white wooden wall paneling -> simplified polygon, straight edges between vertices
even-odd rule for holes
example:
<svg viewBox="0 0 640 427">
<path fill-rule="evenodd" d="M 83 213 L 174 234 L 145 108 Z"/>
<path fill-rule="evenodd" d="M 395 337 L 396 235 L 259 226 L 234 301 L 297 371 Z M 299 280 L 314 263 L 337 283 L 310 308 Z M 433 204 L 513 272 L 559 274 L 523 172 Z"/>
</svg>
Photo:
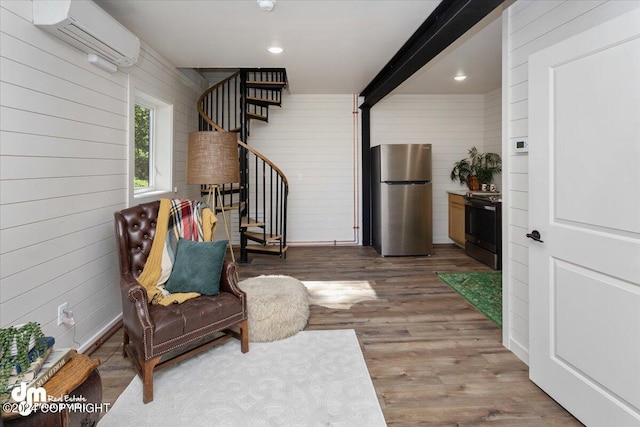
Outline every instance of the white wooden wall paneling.
<svg viewBox="0 0 640 427">
<path fill-rule="evenodd" d="M 3 164 L 6 179 L 29 179 L 40 178 L 42 179 L 87 176 L 98 175 L 102 176 L 111 175 L 120 171 L 122 160 L 118 159 L 91 159 L 90 163 L 87 158 L 68 158 L 22 157 L 15 157 L 6 160 Z"/>
<path fill-rule="evenodd" d="M 134 74 L 146 84 L 161 88 L 167 93 L 176 95 L 176 102 L 186 105 L 190 108 L 194 107 L 189 101 L 195 92 L 190 89 L 187 93 L 181 76 L 174 66 L 167 61 L 151 47 L 143 41 L 141 41 L 141 60 L 129 69 L 124 69 Z"/>
<path fill-rule="evenodd" d="M 101 217 L 102 224 L 91 224 L 87 227 L 62 236 L 42 241 L 35 245 L 26 246 L 4 254 L 3 259 L 3 278 L 13 275 L 35 266 L 56 258 L 63 254 L 71 252 L 92 239 L 95 235 L 108 234 L 112 225 L 111 221 L 105 223 L 105 218 Z M 23 290 L 29 286 L 23 286 Z"/>
<path fill-rule="evenodd" d="M 73 101 L 71 101 L 10 84 L 4 83 L 0 83 L 0 90 L 7 99 L 14 101 L 4 106 L 37 114 L 79 122 L 96 126 L 95 132 L 99 132 L 103 129 L 123 130 L 126 126 L 126 117 L 118 113 L 112 113 Z"/>
<path fill-rule="evenodd" d="M 523 119 L 528 117 L 528 100 L 520 100 L 522 101 L 512 102 L 509 108 L 511 116 L 513 120 Z"/>
<path fill-rule="evenodd" d="M 5 204 L 26 202 L 30 200 L 37 200 L 52 199 L 72 195 L 85 194 L 94 192 L 98 193 L 115 189 L 126 190 L 122 184 L 123 178 L 122 174 L 113 174 L 110 172 L 103 174 L 87 175 L 81 178 L 75 177 L 60 177 L 35 180 L 35 186 L 33 180 L 29 179 L 18 179 L 0 182 L 0 204 Z"/>
<path fill-rule="evenodd" d="M 28 290 L 16 297 L 8 304 L 3 304 L 2 317 L 3 324 L 7 319 L 32 319 L 44 325 L 50 322 L 57 323 L 55 318 L 51 317 L 50 313 L 57 311 L 57 306 L 63 302 L 67 301 L 76 318 L 83 322 L 87 321 L 81 311 L 91 312 L 96 308 L 91 306 L 83 307 L 80 304 L 101 290 L 111 295 L 114 287 L 117 283 L 115 278 L 119 276 L 118 268 L 114 263 L 117 256 L 115 252 L 110 252 L 91 261 L 75 270 L 71 271 L 52 280 L 47 285 L 56 289 L 59 293 L 53 296 L 49 295 L 40 287 Z"/>
<path fill-rule="evenodd" d="M 483 144 L 485 152 L 492 152 L 500 154 L 502 153 L 502 128 L 501 130 L 502 122 L 502 92 L 501 87 L 486 94 L 485 93 L 484 110 L 484 142 Z M 501 180 L 499 176 L 494 180 L 499 186 Z"/>
<path fill-rule="evenodd" d="M 511 49 L 515 52 L 526 45 L 544 42 L 544 37 L 548 35 L 556 30 L 560 30 L 566 23 L 606 2 L 606 0 L 598 1 L 575 1 L 553 2 L 539 2 L 547 4 L 538 6 L 534 5 L 528 9 L 526 14 L 518 15 L 524 17 L 536 17 L 531 23 L 523 26 L 519 30 L 511 32 Z M 517 17 L 513 20 L 519 25 Z"/>
<path fill-rule="evenodd" d="M 77 268 L 102 256 L 114 251 L 112 235 L 102 237 L 98 239 L 94 238 L 82 241 L 71 250 L 67 249 L 66 252 L 57 252 L 52 255 L 42 254 L 37 248 L 31 247 L 24 250 L 24 252 L 32 252 L 41 259 L 40 263 L 35 264 L 31 268 L 3 277 L 1 287 L 4 301 L 14 298 L 22 293 L 48 283 L 52 279 L 68 272 L 67 267 Z M 86 232 L 81 232 L 71 235 L 76 241 L 86 236 Z"/>
<path fill-rule="evenodd" d="M 511 29 L 513 33 L 517 32 L 526 26 L 534 23 L 537 18 L 551 12 L 562 4 L 562 1 L 548 2 L 550 1 L 523 1 L 518 3 L 518 6 L 513 5 L 512 16 L 515 16 L 524 9 L 526 9 L 526 11 L 520 15 L 520 19 L 515 19 Z"/>
<path fill-rule="evenodd" d="M 518 37 L 529 38 L 527 42 L 521 43 L 520 47 L 514 48 L 511 53 L 510 66 L 515 66 L 527 63 L 529 55 L 553 44 L 560 40 L 583 31 L 593 26 L 598 22 L 610 19 L 618 15 L 623 11 L 633 7 L 634 1 L 566 1 L 552 12 L 536 20 L 536 25 L 528 26 L 526 31 Z M 604 8 L 599 7 L 610 3 Z M 588 13 L 593 11 L 597 13 Z"/>
<path fill-rule="evenodd" d="M 287 243 L 332 243 L 336 241 L 343 244 L 359 242 L 354 237 L 354 164 L 356 155 L 354 151 L 353 95 L 294 95 L 284 92 L 282 108 L 269 108 L 269 123 L 252 121 L 249 143 L 281 168 L 289 180 L 290 188 L 288 206 Z"/>
<path fill-rule="evenodd" d="M 74 316 L 85 321 L 78 325 L 76 335 L 81 336 L 92 336 L 100 332 L 100 326 L 105 324 L 113 319 L 113 313 L 121 310 L 121 301 L 117 298 L 112 298 L 111 292 L 110 288 L 120 285 L 116 282 L 109 283 L 105 277 L 103 280 L 92 283 L 87 282 L 83 284 L 83 291 L 82 295 L 89 295 L 86 299 L 76 299 L 72 296 L 70 299 L 77 308 L 74 312 Z M 112 276 L 119 273 L 114 270 L 110 270 L 106 275 Z"/>
<path fill-rule="evenodd" d="M 5 254 L 0 263 L 0 277 L 4 278 L 21 272 L 57 258 L 65 254 L 72 252 L 82 245 L 91 240 L 95 235 L 107 235 L 113 231 L 113 225 L 110 221 L 99 225 L 63 236 L 54 240 L 44 241 L 39 244 L 27 247 Z"/>
<path fill-rule="evenodd" d="M 509 97 L 512 103 L 524 100 L 528 98 L 528 86 L 526 81 L 524 81 L 513 85 L 510 89 Z"/>
<path fill-rule="evenodd" d="M 76 195 L 72 197 L 65 198 L 61 198 L 58 203 L 48 200 L 36 200 L 25 203 L 5 205 L 0 208 L 0 214 L 2 217 L 2 229 L 28 224 L 57 217 L 71 215 L 80 211 L 86 211 L 108 206 L 115 206 L 122 202 L 123 192 L 119 190 L 106 191 L 107 192 Z"/>
<path fill-rule="evenodd" d="M 10 156 L 47 157 L 55 157 L 62 153 L 68 158 L 87 158 L 89 157 L 107 159 L 126 159 L 126 153 L 127 147 L 123 144 L 107 142 L 91 141 L 76 139 L 71 139 L 26 133 L 8 132 L 3 129 L 0 133 L 0 138 L 3 142 L 0 146 L 0 155 Z"/>
<path fill-rule="evenodd" d="M 510 191 L 510 205 L 515 208 L 524 210 L 528 210 L 528 197 L 527 192 L 517 191 Z"/>
<path fill-rule="evenodd" d="M 103 207 L 85 211 L 80 211 L 67 215 L 40 220 L 40 221 L 4 229 L 0 231 L 0 254 L 4 254 L 22 248 L 38 244 L 61 237 L 79 230 L 86 229 L 97 226 L 105 221 L 112 213 L 125 207 L 124 203 L 120 205 Z"/>
<path fill-rule="evenodd" d="M 5 59 L 0 65 L 0 71 L 3 81 L 17 86 L 58 98 L 64 99 L 72 95 L 74 101 L 82 105 L 86 105 L 96 109 L 100 109 L 110 113 L 122 110 L 124 99 L 119 99 L 92 89 L 80 86 L 76 83 L 33 67 L 42 65 L 40 64 L 27 65 L 10 59 Z"/>
<path fill-rule="evenodd" d="M 75 122 L 68 119 L 32 113 L 28 111 L 20 110 L 9 108 L 3 106 L 0 111 L 3 119 L 3 130 L 18 133 L 29 133 L 54 137 L 110 143 L 115 143 L 115 141 L 122 141 L 126 134 L 126 129 L 101 128 L 95 125 L 79 122 Z"/>
<path fill-rule="evenodd" d="M 113 235 L 113 212 L 127 206 L 126 186 L 128 147 L 128 85 L 126 73 L 130 73 L 154 96 L 165 98 L 174 105 L 175 170 L 184 182 L 184 154 L 188 132 L 196 129 L 195 101 L 199 94 L 174 67 L 144 43 L 139 64 L 114 74 L 105 72 L 88 63 L 85 54 L 67 45 L 31 24 L 31 2 L 2 2 L 0 48 L 2 55 L 0 70 L 0 88 L 2 92 L 0 166 L 2 170 L 0 204 L 0 252 L 2 256 L 0 277 L 0 323 L 4 325 L 29 320 L 39 321 L 63 345 L 72 345 L 73 331 L 55 325 L 56 306 L 67 300 L 76 317 L 75 340 L 82 345 L 111 324 L 120 311 L 117 257 Z"/>
</svg>

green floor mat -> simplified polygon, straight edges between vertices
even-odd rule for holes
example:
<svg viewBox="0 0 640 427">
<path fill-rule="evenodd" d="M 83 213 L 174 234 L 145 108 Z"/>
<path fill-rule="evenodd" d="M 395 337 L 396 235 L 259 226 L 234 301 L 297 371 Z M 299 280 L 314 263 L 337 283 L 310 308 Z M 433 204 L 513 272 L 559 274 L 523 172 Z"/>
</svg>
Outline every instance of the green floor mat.
<svg viewBox="0 0 640 427">
<path fill-rule="evenodd" d="M 476 308 L 499 326 L 502 327 L 502 273 L 499 271 L 495 272 L 479 272 L 457 273 L 435 273 L 439 278 L 450 286 Z"/>
</svg>

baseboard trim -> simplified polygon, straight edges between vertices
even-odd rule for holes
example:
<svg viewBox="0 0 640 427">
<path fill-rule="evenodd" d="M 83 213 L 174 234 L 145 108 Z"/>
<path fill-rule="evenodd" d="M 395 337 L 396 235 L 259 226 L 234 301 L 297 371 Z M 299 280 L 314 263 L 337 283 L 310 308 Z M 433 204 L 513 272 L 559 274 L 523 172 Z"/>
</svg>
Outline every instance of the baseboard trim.
<svg viewBox="0 0 640 427">
<path fill-rule="evenodd" d="M 529 354 L 528 350 L 516 341 L 512 339 L 509 340 L 509 345 L 508 349 L 524 362 L 525 364 L 529 365 Z"/>
<path fill-rule="evenodd" d="M 119 315 L 108 324 L 91 339 L 85 344 L 78 349 L 78 352 L 84 354 L 88 356 L 94 352 L 119 329 L 121 328 L 123 323 L 122 319 L 122 315 Z"/>
</svg>

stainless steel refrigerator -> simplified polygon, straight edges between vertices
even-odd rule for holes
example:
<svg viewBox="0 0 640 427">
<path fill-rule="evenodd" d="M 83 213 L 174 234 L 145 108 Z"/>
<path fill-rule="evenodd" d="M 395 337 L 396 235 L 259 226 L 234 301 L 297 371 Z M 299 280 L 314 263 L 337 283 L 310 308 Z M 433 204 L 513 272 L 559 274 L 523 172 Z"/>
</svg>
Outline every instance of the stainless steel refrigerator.
<svg viewBox="0 0 640 427">
<path fill-rule="evenodd" d="M 430 255 L 433 251 L 432 213 L 431 144 L 394 144 L 376 146 L 371 149 L 372 173 L 372 240 L 374 248 L 383 256 Z"/>
</svg>

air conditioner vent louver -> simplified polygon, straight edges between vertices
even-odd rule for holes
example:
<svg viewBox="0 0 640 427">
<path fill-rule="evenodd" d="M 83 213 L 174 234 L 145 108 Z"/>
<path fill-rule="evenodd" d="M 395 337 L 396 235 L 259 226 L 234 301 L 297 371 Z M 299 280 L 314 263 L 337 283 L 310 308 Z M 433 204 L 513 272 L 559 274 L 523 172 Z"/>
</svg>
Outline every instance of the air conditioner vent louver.
<svg viewBox="0 0 640 427">
<path fill-rule="evenodd" d="M 99 40 L 95 39 L 88 33 L 74 24 L 71 24 L 57 30 L 69 37 L 74 39 L 79 43 L 85 46 L 89 53 L 95 53 L 114 63 L 120 64 L 125 55 Z M 127 65 L 131 65 L 134 63 L 126 64 Z"/>
<path fill-rule="evenodd" d="M 89 0 L 33 0 L 33 23 L 62 40 L 86 53 L 94 53 L 117 65 L 126 67 L 135 64 L 138 58 L 140 47 L 140 43 L 137 37 L 93 2 Z"/>
</svg>

